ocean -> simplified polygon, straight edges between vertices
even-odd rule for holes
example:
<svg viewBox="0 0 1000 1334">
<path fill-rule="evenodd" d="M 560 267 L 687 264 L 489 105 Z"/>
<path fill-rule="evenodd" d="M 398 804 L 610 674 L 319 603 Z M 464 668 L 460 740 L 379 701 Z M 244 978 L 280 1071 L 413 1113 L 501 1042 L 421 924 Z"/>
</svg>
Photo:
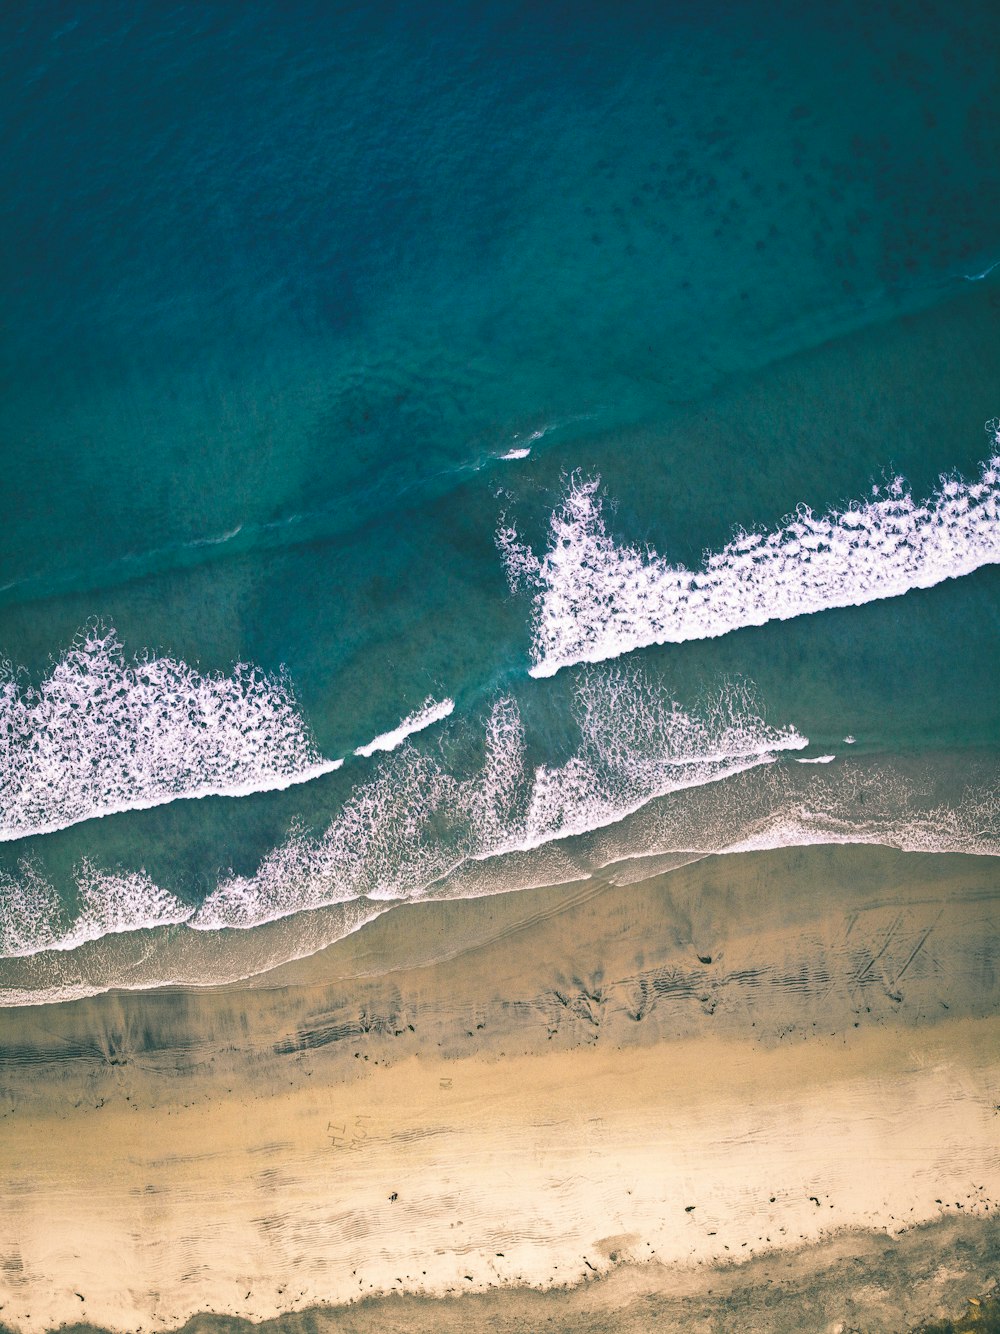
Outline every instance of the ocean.
<svg viewBox="0 0 1000 1334">
<path fill-rule="evenodd" d="M 622 881 L 726 851 L 825 842 L 995 854 L 1000 850 L 1000 230 L 1000 127 L 994 108 L 1000 10 L 988 3 L 649 4 L 93 3 L 8 7 L 0 21 L 0 424 L 4 517 L 0 541 L 0 1004 L 54 1002 L 108 990 L 224 983 L 315 952 L 404 901 L 493 894 L 614 874 Z"/>
</svg>

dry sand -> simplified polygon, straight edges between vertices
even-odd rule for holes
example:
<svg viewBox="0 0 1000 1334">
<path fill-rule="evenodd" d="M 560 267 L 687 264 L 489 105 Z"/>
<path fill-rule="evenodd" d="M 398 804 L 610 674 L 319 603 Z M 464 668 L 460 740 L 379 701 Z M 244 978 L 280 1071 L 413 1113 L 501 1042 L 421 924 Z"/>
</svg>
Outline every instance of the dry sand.
<svg viewBox="0 0 1000 1334">
<path fill-rule="evenodd" d="M 1000 1030 L 996 930 L 997 862 L 981 858 L 904 855 L 874 849 L 819 848 L 710 859 L 638 885 L 601 883 L 396 910 L 324 952 L 248 984 L 207 991 L 115 995 L 0 1014 L 0 1320 L 26 1333 L 77 1319 L 119 1330 L 170 1328 L 204 1310 L 262 1320 L 324 1303 L 336 1306 L 378 1293 L 464 1294 L 457 1306 L 416 1300 L 328 1311 L 316 1329 L 553 1328 L 681 1328 L 848 1328 L 861 1311 L 872 1329 L 897 1329 L 983 1287 L 1000 1264 L 991 1216 L 1000 1205 Z"/>
</svg>

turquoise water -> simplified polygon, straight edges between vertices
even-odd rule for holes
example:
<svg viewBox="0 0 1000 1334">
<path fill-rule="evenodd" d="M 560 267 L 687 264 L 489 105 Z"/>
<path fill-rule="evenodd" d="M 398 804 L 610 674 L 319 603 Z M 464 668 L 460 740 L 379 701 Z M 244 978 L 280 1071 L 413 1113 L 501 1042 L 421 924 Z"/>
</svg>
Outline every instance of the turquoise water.
<svg viewBox="0 0 1000 1334">
<path fill-rule="evenodd" d="M 0 531 L 0 650 L 10 663 L 0 701 L 0 990 L 10 1003 L 120 985 L 234 977 L 315 947 L 403 897 L 496 890 L 583 874 L 613 857 L 830 838 L 995 852 L 1000 527 L 991 420 L 1000 414 L 1000 146 L 993 103 L 1000 20 L 993 5 L 512 6 L 37 4 L 0 28 L 3 525 Z M 561 530 L 575 561 L 569 575 L 553 524 L 584 494 L 591 509 Z M 739 535 L 759 533 L 776 559 L 757 565 Z"/>
</svg>

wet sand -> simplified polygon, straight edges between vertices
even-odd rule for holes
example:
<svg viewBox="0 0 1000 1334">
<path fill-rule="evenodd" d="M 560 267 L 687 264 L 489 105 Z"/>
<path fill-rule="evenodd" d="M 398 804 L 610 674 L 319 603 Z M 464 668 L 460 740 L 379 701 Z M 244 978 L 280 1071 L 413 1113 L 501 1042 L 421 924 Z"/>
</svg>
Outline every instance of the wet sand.
<svg viewBox="0 0 1000 1334">
<path fill-rule="evenodd" d="M 636 884 L 595 883 L 396 909 L 320 954 L 241 985 L 202 991 L 127 993 L 0 1013 L 0 1307 L 0 1320 L 27 1333 L 74 1320 L 118 1330 L 174 1328 L 201 1311 L 264 1320 L 324 1305 L 322 1329 L 376 1329 L 389 1311 L 399 1328 L 530 1328 L 550 1318 L 572 1329 L 643 1328 L 608 1316 L 634 1306 L 678 1328 L 710 1328 L 715 1301 L 736 1302 L 742 1328 L 826 1328 L 825 1323 L 765 1323 L 797 1292 L 834 1324 L 864 1310 L 871 1329 L 902 1328 L 984 1288 L 1000 1263 L 992 1219 L 1000 1204 L 1000 1038 L 996 860 L 851 848 L 814 848 L 709 859 Z M 389 1306 L 344 1304 L 400 1291 Z"/>
</svg>

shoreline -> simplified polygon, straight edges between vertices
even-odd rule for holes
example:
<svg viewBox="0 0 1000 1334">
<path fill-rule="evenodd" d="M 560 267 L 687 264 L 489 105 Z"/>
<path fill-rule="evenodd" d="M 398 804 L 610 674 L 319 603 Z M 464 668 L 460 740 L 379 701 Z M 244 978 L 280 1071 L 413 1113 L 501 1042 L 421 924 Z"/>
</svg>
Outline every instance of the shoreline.
<svg viewBox="0 0 1000 1334">
<path fill-rule="evenodd" d="M 924 757 L 896 757 L 887 768 L 884 756 L 852 756 L 841 766 L 760 766 L 655 798 L 620 820 L 521 851 L 514 849 L 462 860 L 423 888 L 380 897 L 377 891 L 244 923 L 191 926 L 198 914 L 166 890 L 146 928 L 85 931 L 74 949 L 57 945 L 24 951 L 20 946 L 0 961 L 0 1009 L 69 1002 L 116 991 L 160 992 L 168 988 L 212 988 L 245 981 L 253 985 L 283 966 L 321 953 L 384 914 L 426 913 L 443 899 L 506 898 L 519 891 L 546 892 L 547 887 L 638 883 L 690 863 L 759 852 L 788 853 L 825 846 L 880 848 L 890 858 L 900 851 L 981 858 L 997 856 L 995 817 L 989 802 L 998 782 L 994 755 L 983 753 L 939 755 L 932 766 Z M 11 921 L 38 907 L 15 886 Z M 726 822 L 733 826 L 730 840 L 718 848 L 710 832 Z M 160 893 L 143 867 L 138 873 L 138 890 Z M 953 787 L 964 794 L 958 805 L 951 805 L 945 791 Z M 865 817 L 857 822 L 863 797 Z"/>
<path fill-rule="evenodd" d="M 801 1278 L 826 1246 L 897 1246 L 917 1228 L 982 1227 L 982 1253 L 996 1254 L 993 1217 L 1000 1212 L 1000 1033 L 993 929 L 1000 874 L 996 859 L 827 846 L 710 858 L 634 885 L 593 884 L 418 905 L 382 916 L 325 951 L 249 982 L 202 990 L 126 993 L 0 1012 L 0 1198 L 0 1321 L 25 1334 L 80 1320 L 118 1331 L 173 1329 L 203 1311 L 261 1322 L 317 1306 L 329 1329 L 368 1329 L 345 1303 L 403 1290 L 414 1303 L 470 1291 L 503 1302 L 565 1301 L 557 1292 L 608 1293 L 658 1274 L 650 1301 L 674 1302 L 679 1282 L 734 1258 L 781 1267 L 791 1255 Z M 949 1302 L 955 1285 L 943 1276 L 928 1286 Z"/>
</svg>

